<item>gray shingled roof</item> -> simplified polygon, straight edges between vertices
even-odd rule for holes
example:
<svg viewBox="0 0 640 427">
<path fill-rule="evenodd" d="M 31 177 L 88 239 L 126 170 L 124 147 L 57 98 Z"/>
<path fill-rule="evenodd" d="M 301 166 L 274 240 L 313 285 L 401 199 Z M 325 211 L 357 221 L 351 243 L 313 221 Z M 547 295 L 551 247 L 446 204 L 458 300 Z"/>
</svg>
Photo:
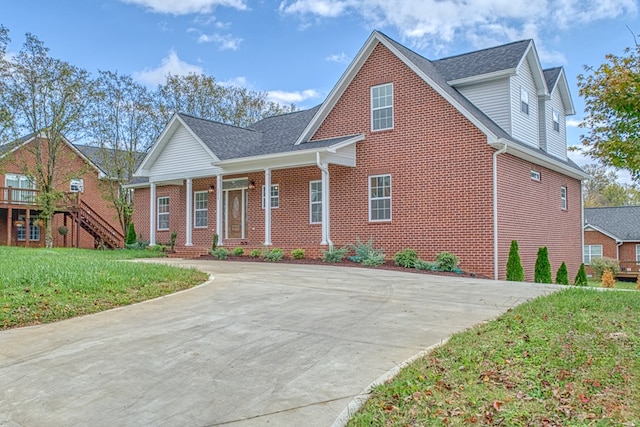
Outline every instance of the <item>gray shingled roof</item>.
<svg viewBox="0 0 640 427">
<path fill-rule="evenodd" d="M 18 139 L 11 142 L 0 145 L 0 156 L 4 155 L 15 147 L 32 138 L 35 134 L 31 133 Z"/>
<path fill-rule="evenodd" d="M 554 67 L 556 68 L 552 68 L 543 70 L 543 72 L 546 84 L 549 91 L 553 90 L 552 89 L 555 85 L 562 69 L 562 67 Z"/>
<path fill-rule="evenodd" d="M 618 238 L 623 241 L 640 241 L 640 206 L 621 206 L 618 207 L 584 208 L 584 214 L 585 224 L 594 226 Z"/>
<path fill-rule="evenodd" d="M 85 145 L 73 144 L 75 148 L 79 151 L 97 167 L 103 172 L 107 175 L 109 175 L 109 167 L 104 161 L 104 157 L 102 154 L 100 147 Z M 134 169 L 138 167 L 141 162 L 146 154 L 147 153 L 141 152 L 137 152 L 135 155 L 135 165 Z"/>
<path fill-rule="evenodd" d="M 520 62 L 531 40 L 523 40 L 495 47 L 480 50 L 433 61 L 433 64 L 446 80 L 449 81 L 496 72 L 503 70 L 516 68 Z"/>
</svg>

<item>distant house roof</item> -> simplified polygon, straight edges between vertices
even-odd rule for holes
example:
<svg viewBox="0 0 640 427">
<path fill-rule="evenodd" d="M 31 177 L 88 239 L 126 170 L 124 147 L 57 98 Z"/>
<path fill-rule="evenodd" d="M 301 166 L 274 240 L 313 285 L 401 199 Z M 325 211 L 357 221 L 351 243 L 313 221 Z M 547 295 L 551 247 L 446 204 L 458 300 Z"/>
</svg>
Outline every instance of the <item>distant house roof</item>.
<svg viewBox="0 0 640 427">
<path fill-rule="evenodd" d="M 547 86 L 550 92 L 552 90 L 556 83 L 561 73 L 562 69 L 562 67 L 556 67 L 552 68 L 543 70 L 544 75 Z"/>
<path fill-rule="evenodd" d="M 621 206 L 619 207 L 610 207 L 588 208 L 584 209 L 585 228 L 592 226 L 609 234 L 616 237 L 619 241 L 640 241 L 640 206 Z"/>
<path fill-rule="evenodd" d="M 102 148 L 95 146 L 85 145 L 81 145 L 73 144 L 76 149 L 80 152 L 91 162 L 105 174 L 105 176 L 112 176 L 109 165 L 105 164 L 105 156 L 103 155 Z M 135 152 L 135 164 L 134 171 L 140 163 L 144 157 L 146 153 L 142 152 Z"/>
</svg>

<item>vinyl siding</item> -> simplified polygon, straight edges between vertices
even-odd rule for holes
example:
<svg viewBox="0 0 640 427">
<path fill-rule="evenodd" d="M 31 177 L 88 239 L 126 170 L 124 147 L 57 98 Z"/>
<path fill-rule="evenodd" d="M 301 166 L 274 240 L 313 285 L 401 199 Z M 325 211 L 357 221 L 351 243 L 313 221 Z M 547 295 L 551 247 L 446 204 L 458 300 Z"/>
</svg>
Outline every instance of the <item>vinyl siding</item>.
<svg viewBox="0 0 640 427">
<path fill-rule="evenodd" d="M 517 72 L 516 76 L 511 77 L 511 88 L 512 128 L 511 135 L 518 140 L 539 148 L 538 98 L 536 88 L 528 61 L 523 61 Z M 520 107 L 521 87 L 528 91 L 529 97 L 529 114 L 522 113 Z"/>
<path fill-rule="evenodd" d="M 564 160 L 566 159 L 566 153 L 567 149 L 566 144 L 566 126 L 565 109 L 559 92 L 556 86 L 551 95 L 551 99 L 546 102 L 546 119 L 547 151 L 550 154 Z M 559 132 L 553 129 L 553 120 L 552 111 L 553 109 L 557 110 L 559 114 L 559 121 L 560 127 Z"/>
<path fill-rule="evenodd" d="M 184 127 L 180 127 L 174 134 L 168 142 L 154 163 L 150 171 L 150 176 L 162 175 L 191 170 L 197 170 L 211 168 L 212 157 L 202 146 Z"/>
<path fill-rule="evenodd" d="M 458 88 L 461 93 L 508 133 L 510 133 L 511 129 L 509 103 L 509 78 L 496 80 Z"/>
</svg>

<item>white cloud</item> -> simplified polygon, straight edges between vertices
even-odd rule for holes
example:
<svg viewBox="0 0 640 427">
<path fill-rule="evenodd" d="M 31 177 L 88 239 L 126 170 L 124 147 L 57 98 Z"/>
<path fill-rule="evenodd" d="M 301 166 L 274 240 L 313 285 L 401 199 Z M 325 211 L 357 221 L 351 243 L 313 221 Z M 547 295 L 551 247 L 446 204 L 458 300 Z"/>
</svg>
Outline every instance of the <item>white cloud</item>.
<svg viewBox="0 0 640 427">
<path fill-rule="evenodd" d="M 190 64 L 181 60 L 175 51 L 171 50 L 167 56 L 162 59 L 160 66 L 142 71 L 134 72 L 131 76 L 138 82 L 152 86 L 164 83 L 167 75 L 187 75 L 191 73 L 200 74 L 204 72 L 203 68 L 197 65 Z"/>
<path fill-rule="evenodd" d="M 250 89 L 247 79 L 243 76 L 238 76 L 240 77 L 231 78 L 227 80 L 222 81 L 218 81 L 219 84 L 223 86 L 229 87 L 230 86 L 240 87 Z"/>
<path fill-rule="evenodd" d="M 274 91 L 268 91 L 268 98 L 272 101 L 282 104 L 287 105 L 293 103 L 299 103 L 310 99 L 314 99 L 320 97 L 321 95 L 319 92 L 313 89 L 309 89 L 301 91 L 295 91 L 289 92 L 276 90 Z"/>
<path fill-rule="evenodd" d="M 311 14 L 323 17 L 336 17 L 341 15 L 348 7 L 352 5 L 352 1 L 334 0 L 297 0 L 288 5 L 286 1 L 282 1 L 279 7 L 279 10 L 284 13 L 291 14 L 295 13 L 302 14 Z"/>
<path fill-rule="evenodd" d="M 582 120 L 571 119 L 567 119 L 566 122 L 567 127 L 578 128 L 579 128 L 581 123 L 582 123 Z"/>
<path fill-rule="evenodd" d="M 200 43 L 207 43 L 212 42 L 216 44 L 223 50 L 238 50 L 239 46 L 243 39 L 234 37 L 228 34 L 219 34 L 215 33 L 210 35 L 204 34 L 200 34 L 198 41 Z"/>
<path fill-rule="evenodd" d="M 341 54 L 333 54 L 325 58 L 327 61 L 331 62 L 342 63 L 346 63 L 350 62 L 350 58 L 343 52 L 339 53 Z"/>
<path fill-rule="evenodd" d="M 217 6 L 230 7 L 240 10 L 246 10 L 247 6 L 245 0 L 121 0 L 121 2 L 142 6 L 156 13 L 160 13 L 177 15 L 194 14 L 207 14 L 212 12 Z"/>
</svg>

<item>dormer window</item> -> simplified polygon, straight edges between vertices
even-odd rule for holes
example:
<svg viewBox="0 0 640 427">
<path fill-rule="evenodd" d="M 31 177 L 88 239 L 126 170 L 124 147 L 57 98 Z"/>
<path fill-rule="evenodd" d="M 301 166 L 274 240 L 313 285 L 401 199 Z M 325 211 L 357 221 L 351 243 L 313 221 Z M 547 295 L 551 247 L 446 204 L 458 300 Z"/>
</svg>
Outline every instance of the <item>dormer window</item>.
<svg viewBox="0 0 640 427">
<path fill-rule="evenodd" d="M 560 132 L 560 115 L 558 110 L 554 109 L 552 111 L 553 131 Z"/>
<path fill-rule="evenodd" d="M 529 113 L 529 96 L 527 91 L 523 88 L 521 88 L 521 112 L 528 115 Z"/>
<path fill-rule="evenodd" d="M 372 131 L 384 130 L 393 128 L 393 84 L 391 83 L 371 87 L 371 115 Z"/>
</svg>

